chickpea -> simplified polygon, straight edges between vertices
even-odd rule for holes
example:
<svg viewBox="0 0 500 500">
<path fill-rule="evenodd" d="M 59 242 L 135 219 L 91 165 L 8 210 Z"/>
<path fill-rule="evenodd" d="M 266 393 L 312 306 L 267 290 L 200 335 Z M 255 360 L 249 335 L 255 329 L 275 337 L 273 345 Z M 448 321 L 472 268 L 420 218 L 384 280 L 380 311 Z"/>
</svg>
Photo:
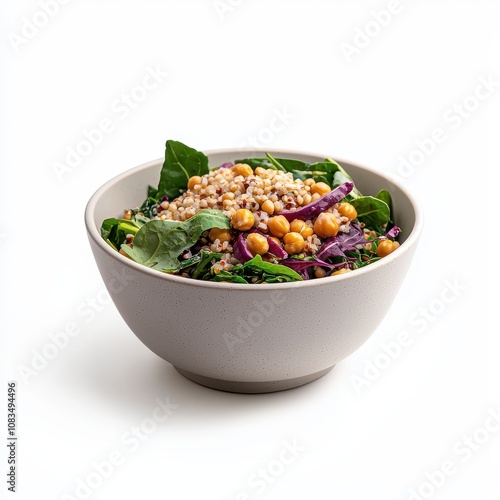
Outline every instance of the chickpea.
<svg viewBox="0 0 500 500">
<path fill-rule="evenodd" d="M 313 186 L 315 184 L 315 180 L 312 178 L 308 178 L 304 180 L 304 184 L 307 186 Z"/>
<path fill-rule="evenodd" d="M 283 238 L 284 246 L 285 251 L 290 254 L 295 254 L 300 252 L 304 249 L 305 243 L 304 239 L 301 234 L 295 232 L 291 232 L 286 234 Z"/>
<path fill-rule="evenodd" d="M 296 232 L 302 235 L 304 239 L 305 239 L 313 234 L 313 229 L 302 220 L 298 219 L 295 219 L 290 225 L 290 231 L 295 232 Z"/>
<path fill-rule="evenodd" d="M 357 216 L 357 212 L 353 205 L 349 204 L 351 203 L 343 202 L 345 203 L 340 203 L 337 209 L 340 214 L 345 217 L 350 221 L 354 220 Z"/>
<path fill-rule="evenodd" d="M 323 268 L 319 267 L 318 266 L 314 272 L 316 278 L 321 278 L 325 277 L 326 273 L 326 272 Z"/>
<path fill-rule="evenodd" d="M 318 193 L 314 193 L 311 197 L 311 202 L 317 201 L 317 200 L 321 198 L 321 195 Z"/>
<path fill-rule="evenodd" d="M 258 255 L 262 255 L 266 254 L 269 250 L 269 244 L 267 240 L 263 235 L 256 233 L 252 233 L 247 236 L 246 242 L 248 249 L 254 256 L 258 254 Z"/>
<path fill-rule="evenodd" d="M 229 231 L 229 230 L 226 229 L 212 228 L 209 233 L 209 237 L 211 241 L 216 241 L 214 240 L 218 239 L 222 242 L 229 241 L 227 242 L 231 241 L 232 237 Z"/>
<path fill-rule="evenodd" d="M 269 232 L 274 236 L 281 238 L 287 234 L 290 230 L 290 224 L 284 216 L 280 215 L 279 216 L 271 217 L 267 222 Z"/>
<path fill-rule="evenodd" d="M 377 253 L 378 257 L 384 257 L 388 255 L 398 248 L 401 245 L 396 241 L 394 241 L 386 239 L 381 241 L 380 241 L 377 247 Z"/>
<path fill-rule="evenodd" d="M 254 216 L 252 212 L 246 209 L 238 209 L 234 214 L 231 219 L 231 223 L 234 228 L 242 231 L 246 231 L 252 228 L 255 222 Z"/>
<path fill-rule="evenodd" d="M 320 237 L 331 237 L 337 234 L 339 229 L 339 225 L 335 217 L 332 213 L 328 212 L 324 212 L 319 215 L 314 224 L 314 232 Z"/>
<path fill-rule="evenodd" d="M 274 212 L 274 208 L 275 210 L 274 204 L 271 200 L 267 199 L 267 200 L 263 202 L 262 207 L 261 207 L 263 211 L 267 213 L 268 215 L 272 215 Z"/>
<path fill-rule="evenodd" d="M 195 185 L 199 184 L 202 182 L 202 178 L 199 176 L 194 176 L 190 178 L 188 182 L 188 189 L 193 189 Z"/>
<path fill-rule="evenodd" d="M 130 220 L 132 216 L 131 210 L 125 210 L 124 212 L 123 219 L 126 220 Z"/>
<path fill-rule="evenodd" d="M 308 205 L 312 200 L 312 196 L 308 193 L 306 193 L 303 197 L 303 205 Z"/>
<path fill-rule="evenodd" d="M 315 194 L 319 194 L 321 197 L 331 191 L 331 189 L 329 185 L 323 182 L 319 182 L 314 184 L 311 188 L 310 192 L 314 195 Z"/>
<path fill-rule="evenodd" d="M 249 165 L 239 163 L 241 164 L 237 164 L 232 167 L 231 166 L 231 170 L 234 174 L 236 176 L 240 175 L 244 177 L 248 177 L 248 176 L 253 174 L 253 170 L 252 169 Z"/>
</svg>

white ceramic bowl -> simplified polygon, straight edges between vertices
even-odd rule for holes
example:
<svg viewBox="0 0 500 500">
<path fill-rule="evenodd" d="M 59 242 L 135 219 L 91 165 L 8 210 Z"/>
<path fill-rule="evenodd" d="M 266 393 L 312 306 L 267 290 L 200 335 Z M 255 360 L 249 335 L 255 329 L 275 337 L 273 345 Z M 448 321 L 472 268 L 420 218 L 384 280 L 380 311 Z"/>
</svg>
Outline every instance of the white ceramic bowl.
<svg viewBox="0 0 500 500">
<path fill-rule="evenodd" d="M 353 178 L 361 193 L 373 195 L 383 188 L 389 190 L 393 199 L 395 223 L 403 229 L 399 239 L 401 246 L 390 255 L 364 268 L 342 275 L 300 282 L 262 285 L 221 283 L 192 280 L 155 271 L 132 261 L 114 251 L 100 236 L 99 228 L 104 219 L 122 214 L 125 208 L 137 206 L 144 200 L 148 184 L 157 185 L 163 160 L 158 159 L 129 170 L 106 183 L 91 198 L 86 208 L 85 221 L 92 251 L 105 284 L 118 310 L 135 335 L 152 351 L 172 364 L 181 373 L 195 382 L 221 390 L 249 393 L 272 392 L 296 387 L 312 381 L 324 375 L 364 343 L 382 321 L 402 284 L 415 252 L 422 228 L 422 214 L 418 204 L 405 189 L 380 173 L 348 162 L 340 161 Z M 211 166 L 244 157 L 263 157 L 265 152 L 252 149 L 229 149 L 206 152 Z M 289 157 L 309 162 L 320 161 L 329 155 L 310 154 L 284 150 L 266 150 L 277 157 Z"/>
</svg>

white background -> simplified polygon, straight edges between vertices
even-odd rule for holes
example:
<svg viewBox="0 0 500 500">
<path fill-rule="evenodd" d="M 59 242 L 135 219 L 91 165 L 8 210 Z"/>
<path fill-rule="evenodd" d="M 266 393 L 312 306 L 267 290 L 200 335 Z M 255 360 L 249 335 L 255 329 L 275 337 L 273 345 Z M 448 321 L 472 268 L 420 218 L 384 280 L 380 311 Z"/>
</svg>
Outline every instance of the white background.
<svg viewBox="0 0 500 500">
<path fill-rule="evenodd" d="M 16 499 L 120 498 L 289 499 L 401 500 L 422 498 L 498 500 L 499 496 L 500 428 L 489 416 L 500 411 L 497 325 L 488 312 L 497 306 L 498 255 L 498 215 L 493 170 L 499 164 L 493 143 L 500 137 L 500 72 L 499 3 L 492 1 L 414 1 L 389 2 L 221 0 L 69 2 L 47 17 L 37 1 L 2 1 L 1 24 L 2 216 L 0 220 L 2 275 L 2 379 L 18 381 L 18 468 Z M 311 151 L 361 163 L 396 176 L 421 201 L 426 215 L 425 229 L 415 261 L 389 314 L 368 342 L 325 377 L 300 389 L 275 394 L 248 396 L 212 391 L 185 380 L 138 341 L 108 301 L 86 238 L 82 215 L 87 200 L 102 183 L 130 167 L 163 156 L 165 139 L 173 138 L 199 149 L 240 146 L 253 137 L 262 145 Z M 109 130 L 81 161 L 61 173 L 69 148 L 75 148 L 105 119 Z M 164 422 L 151 426 L 157 398 L 178 406 Z M 388 362 L 383 349 L 405 331 L 412 340 Z M 54 353 L 52 340 L 74 326 L 80 332 Z M 110 459 L 120 455 L 120 463 L 98 477 L 94 465 Z M 156 88 L 138 89 L 150 68 L 158 70 Z M 136 447 L 126 440 L 134 428 L 144 426 L 148 433 Z M 286 442 L 299 449 L 284 466 L 278 463 Z M 5 476 L 7 457 L 2 451 L 2 494 L 9 498 Z M 427 477 L 439 469 L 448 461 L 448 475 L 434 474 L 435 487 Z M 397 6 L 388 23 L 378 12 Z M 439 144 L 429 142 L 435 129 L 441 129 Z M 138 99 L 124 106 L 123 95 L 133 93 Z M 6 409 L 6 384 L 2 383 L 2 415 Z M 263 469 L 272 481 L 254 481 Z M 91 490 L 76 486 L 90 479 Z M 480 82 L 493 81 L 488 92 Z M 419 140 L 426 153 L 417 153 Z"/>
</svg>

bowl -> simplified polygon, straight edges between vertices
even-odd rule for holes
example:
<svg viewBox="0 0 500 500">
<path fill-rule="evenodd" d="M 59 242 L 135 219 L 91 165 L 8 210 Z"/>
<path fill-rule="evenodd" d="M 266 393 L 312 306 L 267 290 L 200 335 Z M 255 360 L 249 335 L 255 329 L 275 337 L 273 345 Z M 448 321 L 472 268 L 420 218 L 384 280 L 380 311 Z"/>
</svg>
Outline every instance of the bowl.
<svg viewBox="0 0 500 500">
<path fill-rule="evenodd" d="M 97 266 L 112 299 L 121 315 L 134 334 L 152 351 L 175 367 L 181 374 L 195 382 L 215 389 L 243 393 L 264 393 L 294 388 L 318 379 L 361 346 L 382 322 L 403 282 L 414 255 L 422 229 L 422 212 L 417 202 L 403 187 L 377 171 L 353 163 L 336 160 L 348 171 L 363 194 L 374 195 L 381 189 L 387 189 L 392 195 L 395 221 L 402 229 L 399 239 L 401 246 L 389 255 L 366 267 L 342 275 L 298 282 L 270 284 L 240 284 L 200 281 L 162 273 L 134 262 L 115 251 L 101 238 L 99 228 L 105 218 L 118 216 L 127 208 L 140 205 L 146 196 L 147 185 L 157 185 L 163 159 L 158 159 L 128 170 L 107 182 L 90 198 L 85 213 L 86 229 Z M 293 158 L 308 162 L 320 161 L 329 156 L 285 150 L 225 149 L 205 152 L 212 166 L 243 157 L 263 157 L 266 150 L 276 157 Z"/>
</svg>

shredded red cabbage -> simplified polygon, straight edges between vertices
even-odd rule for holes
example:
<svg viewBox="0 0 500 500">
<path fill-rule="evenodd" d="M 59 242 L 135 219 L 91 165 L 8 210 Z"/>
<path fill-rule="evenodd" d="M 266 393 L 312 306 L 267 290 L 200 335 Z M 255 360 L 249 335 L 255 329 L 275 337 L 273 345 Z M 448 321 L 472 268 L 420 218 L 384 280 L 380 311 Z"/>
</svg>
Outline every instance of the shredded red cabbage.
<svg viewBox="0 0 500 500">
<path fill-rule="evenodd" d="M 232 162 L 226 162 L 222 164 L 217 168 L 221 169 L 226 168 L 230 168 L 234 166 L 234 163 Z"/>
<path fill-rule="evenodd" d="M 354 188 L 354 184 L 351 182 L 345 182 L 320 198 L 316 201 L 309 204 L 295 211 L 285 211 L 275 212 L 274 215 L 282 215 L 290 222 L 296 219 L 304 220 L 304 221 L 312 219 L 333 206 L 335 204 L 342 200 Z"/>
<path fill-rule="evenodd" d="M 367 241 L 364 237 L 364 233 L 360 226 L 355 223 L 351 223 L 348 233 L 339 233 L 335 236 L 330 238 L 325 241 L 316 254 L 316 257 L 321 260 L 325 260 L 331 257 L 346 257 L 344 252 L 354 250 L 357 245 L 367 243 Z"/>
<path fill-rule="evenodd" d="M 239 233 L 235 243 L 233 246 L 233 251 L 236 258 L 240 263 L 244 263 L 250 260 L 254 257 L 248 249 L 247 245 L 242 233 Z"/>
</svg>

